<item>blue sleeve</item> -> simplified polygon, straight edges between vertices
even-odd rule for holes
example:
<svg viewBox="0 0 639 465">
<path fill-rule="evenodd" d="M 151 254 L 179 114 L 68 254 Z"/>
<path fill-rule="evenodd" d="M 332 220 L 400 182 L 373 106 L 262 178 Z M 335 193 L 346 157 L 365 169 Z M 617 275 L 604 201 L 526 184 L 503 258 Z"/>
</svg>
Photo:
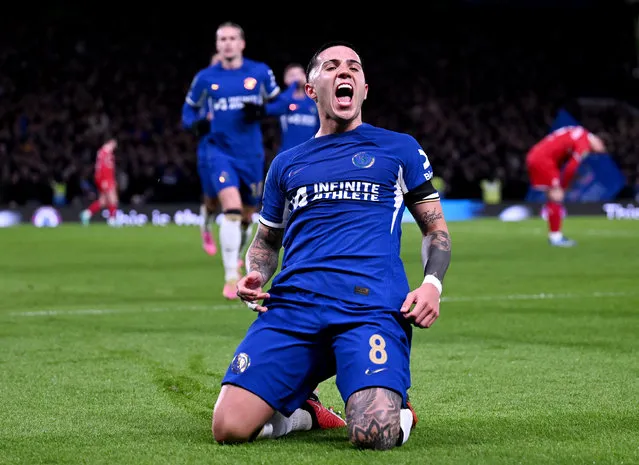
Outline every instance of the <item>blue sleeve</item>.
<svg viewBox="0 0 639 465">
<path fill-rule="evenodd" d="M 203 118 L 201 116 L 201 112 L 196 108 L 190 105 L 185 101 L 182 108 L 182 123 L 185 129 L 190 129 L 195 122 Z"/>
<path fill-rule="evenodd" d="M 421 186 L 426 182 L 431 180 L 433 176 L 433 170 L 428 157 L 426 153 L 417 141 L 411 136 L 407 136 L 406 142 L 402 144 L 401 151 L 403 160 L 404 170 L 403 176 L 405 187 L 405 193 L 409 192 Z"/>
<path fill-rule="evenodd" d="M 280 92 L 280 88 L 278 84 L 274 74 L 270 67 L 264 65 L 265 76 L 264 77 L 264 85 L 265 99 L 269 100 L 275 97 Z"/>
<path fill-rule="evenodd" d="M 190 106 L 198 109 L 204 105 L 206 99 L 207 89 L 207 84 L 206 79 L 204 79 L 200 71 L 194 78 L 185 99 L 185 103 Z"/>
<path fill-rule="evenodd" d="M 260 215 L 260 222 L 267 226 L 274 228 L 284 228 L 288 219 L 288 206 L 286 200 L 286 194 L 282 186 L 281 180 L 282 176 L 282 158 L 279 154 L 273 161 L 270 166 L 266 176 L 262 202 L 262 209 Z"/>
<path fill-rule="evenodd" d="M 285 114 L 289 111 L 289 106 L 292 101 L 292 96 L 295 89 L 295 83 L 287 88 L 284 92 L 276 96 L 276 98 L 265 105 L 266 110 L 266 114 L 270 116 L 277 116 Z"/>
</svg>

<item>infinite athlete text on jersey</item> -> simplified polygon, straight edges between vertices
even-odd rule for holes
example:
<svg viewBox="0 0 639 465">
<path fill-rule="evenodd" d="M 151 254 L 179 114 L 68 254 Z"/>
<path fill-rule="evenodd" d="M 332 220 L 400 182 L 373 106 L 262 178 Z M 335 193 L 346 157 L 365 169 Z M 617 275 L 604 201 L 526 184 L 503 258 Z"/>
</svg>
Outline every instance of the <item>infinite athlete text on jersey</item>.
<svg viewBox="0 0 639 465">
<path fill-rule="evenodd" d="M 326 182 L 314 183 L 313 185 L 300 187 L 289 193 L 289 199 L 291 211 L 301 207 L 306 206 L 310 202 L 323 199 L 334 200 L 352 200 L 378 202 L 379 196 L 380 184 L 361 181 L 341 181 L 337 182 Z"/>
</svg>

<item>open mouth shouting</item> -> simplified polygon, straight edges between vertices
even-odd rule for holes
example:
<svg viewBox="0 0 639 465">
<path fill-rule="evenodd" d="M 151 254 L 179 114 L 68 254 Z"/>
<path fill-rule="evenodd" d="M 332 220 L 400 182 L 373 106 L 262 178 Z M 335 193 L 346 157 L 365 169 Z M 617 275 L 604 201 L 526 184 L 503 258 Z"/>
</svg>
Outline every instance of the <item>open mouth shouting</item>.
<svg viewBox="0 0 639 465">
<path fill-rule="evenodd" d="M 354 92 L 353 86 L 349 83 L 342 83 L 337 86 L 335 92 L 335 96 L 337 101 L 338 107 L 343 108 L 349 108 L 352 104 Z"/>
</svg>

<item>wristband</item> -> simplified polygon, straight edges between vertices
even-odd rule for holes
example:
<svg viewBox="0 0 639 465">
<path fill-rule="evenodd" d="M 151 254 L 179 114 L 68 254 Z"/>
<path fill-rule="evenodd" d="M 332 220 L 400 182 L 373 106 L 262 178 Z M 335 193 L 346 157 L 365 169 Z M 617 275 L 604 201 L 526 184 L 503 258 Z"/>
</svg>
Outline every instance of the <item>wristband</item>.
<svg viewBox="0 0 639 465">
<path fill-rule="evenodd" d="M 423 284 L 429 283 L 436 287 L 439 292 L 440 296 L 442 292 L 442 284 L 440 280 L 435 276 L 431 274 L 427 274 L 429 275 L 426 275 L 422 283 Z"/>
</svg>

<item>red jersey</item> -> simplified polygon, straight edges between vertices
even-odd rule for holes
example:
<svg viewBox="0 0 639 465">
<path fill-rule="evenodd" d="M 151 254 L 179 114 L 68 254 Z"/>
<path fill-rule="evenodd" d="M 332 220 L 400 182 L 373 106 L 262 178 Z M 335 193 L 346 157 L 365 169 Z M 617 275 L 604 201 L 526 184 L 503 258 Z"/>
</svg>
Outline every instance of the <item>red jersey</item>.
<svg viewBox="0 0 639 465">
<path fill-rule="evenodd" d="M 573 156 L 579 159 L 591 150 L 591 146 L 589 138 L 589 132 L 581 126 L 568 126 L 556 130 L 545 137 L 534 146 L 530 151 L 528 157 L 528 161 L 543 162 L 551 162 L 557 166 L 561 166 Z"/>
<path fill-rule="evenodd" d="M 115 162 L 114 155 L 113 151 L 110 151 L 103 147 L 98 151 L 95 167 L 95 177 L 102 180 L 107 179 L 114 179 L 115 175 Z"/>
</svg>

